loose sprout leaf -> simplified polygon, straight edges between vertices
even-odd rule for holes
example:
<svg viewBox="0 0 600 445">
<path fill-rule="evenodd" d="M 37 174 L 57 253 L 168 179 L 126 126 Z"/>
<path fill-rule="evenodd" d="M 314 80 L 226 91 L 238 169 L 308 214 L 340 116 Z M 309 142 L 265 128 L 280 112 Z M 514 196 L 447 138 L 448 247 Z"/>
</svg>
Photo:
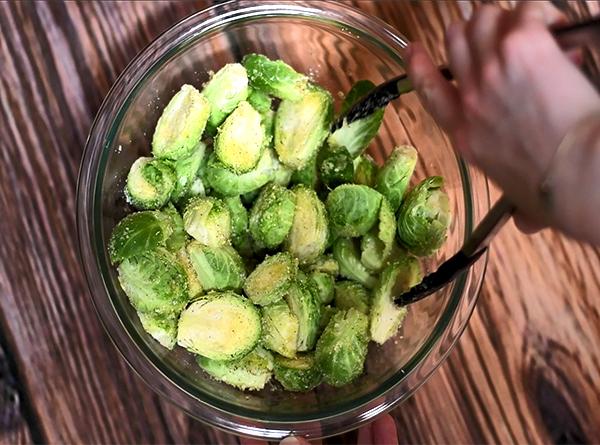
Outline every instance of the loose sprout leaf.
<svg viewBox="0 0 600 445">
<path fill-rule="evenodd" d="M 330 385 L 338 387 L 351 382 L 362 373 L 367 352 L 369 338 L 368 331 L 369 323 L 366 315 L 353 308 L 345 311 L 337 311 L 332 317 L 316 345 L 315 358 L 323 374 L 324 381 Z"/>
<path fill-rule="evenodd" d="M 273 369 L 273 357 L 270 352 L 259 346 L 258 345 L 255 349 L 240 359 L 227 361 L 218 360 L 214 360 L 201 356 L 197 357 L 198 365 L 213 378 L 242 390 L 261 390 L 271 378 Z"/>
<path fill-rule="evenodd" d="M 395 148 L 388 158 L 379 172 L 376 179 L 376 189 L 388 199 L 394 213 L 398 210 L 405 194 L 416 165 L 417 159 L 417 152 L 412 146 L 404 145 Z"/>
<path fill-rule="evenodd" d="M 182 309 L 188 301 L 188 284 L 186 275 L 181 264 L 177 261 L 175 256 L 162 247 L 151 251 L 147 251 L 124 260 L 118 267 L 118 278 L 121 286 L 133 306 L 138 312 L 158 316 L 176 316 Z"/>
<path fill-rule="evenodd" d="M 138 312 L 138 316 L 145 331 L 164 347 L 171 350 L 175 346 L 177 330 L 177 318 L 173 317 L 157 316 L 157 315 L 141 313 Z"/>
<path fill-rule="evenodd" d="M 274 248 L 281 244 L 289 233 L 291 229 L 294 217 L 296 197 L 294 193 L 284 187 L 274 184 L 268 184 L 262 190 L 259 196 L 255 202 L 250 212 L 249 221 L 249 227 L 252 237 L 267 248 Z"/>
<path fill-rule="evenodd" d="M 320 152 L 320 168 L 319 166 L 320 178 L 326 187 L 333 189 L 342 184 L 349 183 L 353 181 L 354 170 L 352 157 L 344 147 L 328 147 Z"/>
<path fill-rule="evenodd" d="M 160 246 L 164 246 L 167 240 L 173 232 L 174 228 L 171 219 L 166 215 L 157 211 L 143 211 L 130 214 L 120 221 L 114 229 L 111 235 L 108 249 L 112 263 L 115 264 L 133 256 L 155 249 Z"/>
<path fill-rule="evenodd" d="M 307 268 L 308 271 L 324 272 L 333 276 L 337 276 L 339 273 L 339 265 L 335 259 L 331 254 L 327 254 L 319 257 L 311 264 Z"/>
<path fill-rule="evenodd" d="M 191 195 L 201 194 L 202 190 L 198 190 L 198 183 L 195 184 L 195 189 L 191 191 L 193 185 L 197 178 L 198 172 L 203 161 L 206 149 L 206 145 L 202 142 L 198 142 L 197 146 L 191 154 L 174 162 L 174 168 L 176 177 L 176 181 L 174 189 L 171 195 L 171 200 L 176 203 L 185 198 Z"/>
<path fill-rule="evenodd" d="M 329 135 L 326 142 L 333 147 L 345 147 L 349 154 L 354 158 L 362 154 L 376 135 L 383 120 L 384 114 L 384 108 L 375 110 L 372 114 L 356 120 L 348 124 L 344 121 L 343 125 L 338 129 Z"/>
<path fill-rule="evenodd" d="M 358 282 L 369 288 L 375 287 L 376 279 L 364 266 L 361 262 L 355 245 L 352 239 L 340 238 L 333 244 L 333 255 L 339 265 L 340 271 L 340 275 L 344 277 Z"/>
<path fill-rule="evenodd" d="M 396 221 L 395 216 L 386 198 L 382 198 L 379 214 L 379 221 L 377 226 L 375 227 L 361 239 L 361 263 L 368 269 L 374 271 L 379 271 L 386 263 L 392 250 L 396 231 Z"/>
<path fill-rule="evenodd" d="M 443 185 L 443 177 L 434 176 L 425 179 L 408 193 L 398 213 L 398 238 L 400 242 L 411 253 L 417 256 L 427 256 L 433 254 L 444 243 L 451 220 L 451 214 L 448 196 L 440 189 Z"/>
<path fill-rule="evenodd" d="M 393 299 L 421 281 L 423 275 L 418 260 L 413 257 L 406 256 L 398 261 L 391 263 L 382 271 L 378 284 L 374 290 L 370 316 L 370 331 L 371 339 L 377 343 L 382 344 L 395 335 L 407 313 L 407 309 L 396 305 L 393 301 Z"/>
<path fill-rule="evenodd" d="M 210 104 L 210 116 L 208 122 L 212 128 L 217 128 L 238 105 L 242 101 L 247 99 L 249 92 L 248 79 L 246 69 L 239 63 L 226 64 L 226 65 L 216 72 L 205 86 L 202 92 Z"/>
<path fill-rule="evenodd" d="M 156 125 L 152 141 L 152 153 L 157 158 L 166 158 L 176 160 L 187 157 L 193 152 L 201 138 L 211 111 L 210 102 L 197 89 L 190 85 L 183 85 L 180 90 L 172 98 L 164 110 Z"/>
<path fill-rule="evenodd" d="M 183 215 L 184 227 L 187 233 L 195 239 L 205 245 L 215 247 L 225 246 L 229 243 L 231 236 L 231 216 L 229 210 L 223 201 L 214 197 L 197 197 L 192 199 L 186 207 Z"/>
<path fill-rule="evenodd" d="M 263 331 L 262 340 L 264 347 L 286 357 L 292 358 L 296 356 L 297 348 L 297 341 L 299 326 L 298 318 L 292 313 L 285 301 L 279 301 L 279 302 L 263 307 L 261 311 L 262 319 L 262 327 Z"/>
<path fill-rule="evenodd" d="M 319 199 L 314 191 L 299 185 L 294 190 L 296 197 L 296 205 L 292 227 L 285 242 L 285 249 L 298 259 L 304 264 L 309 264 L 318 258 L 324 252 L 329 236 L 329 227 L 325 207 Z"/>
<path fill-rule="evenodd" d="M 320 316 L 320 306 L 311 283 L 310 284 L 305 276 L 299 278 L 290 288 L 285 298 L 292 312 L 298 318 L 299 326 L 297 341 L 297 350 L 301 352 L 313 349 L 317 338 Z"/>
<path fill-rule="evenodd" d="M 327 136 L 332 120 L 332 98 L 329 92 L 317 87 L 313 87 L 300 99 L 295 101 L 283 100 L 279 106 L 275 117 L 274 140 L 274 146 L 281 162 L 294 169 L 301 169 L 316 155 L 317 151 Z"/>
<path fill-rule="evenodd" d="M 187 247 L 187 251 L 192 265 L 197 275 L 199 282 L 204 290 L 224 290 L 226 289 L 237 290 L 242 288 L 246 276 L 243 261 L 237 251 L 230 246 L 214 247 L 207 246 L 193 240 Z"/>
<path fill-rule="evenodd" d="M 271 149 L 265 149 L 256 167 L 247 173 L 239 174 L 234 173 L 224 165 L 212 153 L 209 157 L 205 173 L 208 184 L 218 193 L 223 196 L 236 196 L 245 194 L 257 190 L 274 179 L 279 168 L 280 164 L 274 153 Z"/>
<path fill-rule="evenodd" d="M 373 159 L 367 154 L 362 154 L 361 156 L 355 159 L 354 183 L 364 185 L 373 188 L 376 186 L 376 179 L 378 174 L 379 168 Z"/>
<path fill-rule="evenodd" d="M 276 302 L 282 298 L 288 292 L 296 277 L 298 270 L 298 263 L 292 256 L 287 253 L 282 252 L 268 257 L 248 276 L 244 285 L 244 291 L 254 304 L 265 306 Z"/>
<path fill-rule="evenodd" d="M 187 278 L 188 284 L 188 295 L 190 301 L 195 298 L 202 294 L 204 290 L 192 265 L 186 248 L 182 246 L 176 253 L 177 259 L 182 266 Z"/>
<path fill-rule="evenodd" d="M 239 174 L 248 172 L 256 166 L 261 156 L 264 145 L 265 134 L 260 113 L 253 108 L 248 102 L 242 101 L 235 110 L 227 117 L 225 121 L 219 129 L 214 144 L 215 153 L 220 162 L 234 172 Z"/>
<path fill-rule="evenodd" d="M 326 203 L 327 210 L 334 233 L 338 236 L 349 237 L 357 237 L 366 234 L 374 225 L 377 220 L 382 198 L 381 194 L 370 188 L 365 186 L 353 184 L 344 184 L 336 188 L 328 195 Z"/>
<path fill-rule="evenodd" d="M 290 358 L 275 356 L 274 363 L 274 375 L 276 380 L 288 391 L 310 391 L 320 384 L 322 379 L 322 374 L 316 363 L 313 353 L 300 354 L 294 358 Z"/>
<path fill-rule="evenodd" d="M 159 209 L 168 202 L 175 187 L 176 180 L 176 176 L 172 167 L 165 161 L 148 157 L 139 157 L 133 164 L 128 174 L 125 192 L 127 200 L 135 207 L 142 210 L 151 209 Z"/>
<path fill-rule="evenodd" d="M 259 312 L 249 300 L 233 292 L 211 292 L 204 297 L 192 303 L 180 315 L 178 328 L 177 343 L 184 348 L 192 352 L 212 360 L 234 360 L 242 358 L 256 347 L 261 335 L 261 324 Z"/>
<path fill-rule="evenodd" d="M 334 293 L 334 282 L 335 280 L 332 274 L 317 271 L 309 272 L 309 277 L 314 283 L 316 287 L 319 300 L 320 304 L 326 304 L 330 303 L 333 299 Z"/>
<path fill-rule="evenodd" d="M 353 308 L 366 315 L 369 315 L 370 302 L 371 298 L 368 290 L 360 284 L 352 281 L 340 281 L 335 284 L 335 307 L 339 310 L 345 310 Z"/>
<path fill-rule="evenodd" d="M 358 100 L 362 98 L 373 89 L 375 88 L 375 84 L 368 80 L 359 80 L 354 84 L 346 95 L 342 103 L 340 115 L 346 114 L 349 110 Z"/>
<path fill-rule="evenodd" d="M 272 110 L 272 98 L 265 92 L 257 89 L 251 88 L 250 93 L 248 96 L 247 100 L 259 113 L 263 114 L 268 112 Z"/>
<path fill-rule="evenodd" d="M 291 67 L 281 60 L 273 61 L 262 55 L 256 54 L 249 54 L 244 57 L 242 62 L 246 69 L 250 80 L 250 85 L 255 89 L 269 94 L 283 100 L 287 100 L 296 101 L 301 99 L 309 85 L 308 78 L 306 75 L 298 73 Z"/>
</svg>

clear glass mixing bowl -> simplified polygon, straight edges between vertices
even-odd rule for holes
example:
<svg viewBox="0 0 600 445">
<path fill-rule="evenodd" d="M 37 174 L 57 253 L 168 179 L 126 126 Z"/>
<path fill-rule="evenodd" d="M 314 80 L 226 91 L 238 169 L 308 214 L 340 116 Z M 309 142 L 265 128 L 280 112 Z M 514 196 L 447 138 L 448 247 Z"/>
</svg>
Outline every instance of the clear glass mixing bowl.
<svg viewBox="0 0 600 445">
<path fill-rule="evenodd" d="M 338 389 L 323 385 L 314 391 L 301 394 L 285 392 L 273 384 L 258 392 L 242 392 L 208 378 L 197 366 L 192 355 L 179 348 L 169 352 L 145 334 L 134 311 L 118 284 L 116 273 L 109 263 L 106 245 L 112 228 L 129 210 L 122 192 L 126 173 L 136 158 L 149 153 L 153 129 L 163 107 L 184 82 L 200 87 L 210 74 L 228 62 L 240 61 L 244 54 L 254 52 L 285 60 L 300 71 L 308 73 L 319 83 L 334 93 L 338 107 L 341 100 L 337 93 L 346 91 L 358 79 L 369 79 L 377 83 L 403 72 L 402 53 L 407 41 L 394 29 L 380 20 L 344 5 L 331 2 L 271 1 L 242 1 L 223 4 L 197 13 L 177 24 L 161 35 L 136 57 L 120 76 L 106 98 L 93 124 L 83 157 L 78 185 L 77 216 L 81 256 L 94 304 L 105 327 L 123 356 L 152 389 L 179 406 L 192 416 L 221 429 L 244 435 L 272 439 L 294 434 L 315 438 L 337 434 L 357 427 L 408 398 L 440 364 L 464 329 L 476 301 L 485 269 L 485 257 L 466 274 L 438 294 L 412 306 L 400 332 L 383 346 L 370 345 L 364 374 L 352 384 Z M 417 147 L 420 154 L 415 180 L 434 174 L 443 175 L 453 207 L 454 220 L 446 243 L 439 253 L 424 265 L 429 271 L 459 248 L 467 235 L 489 206 L 487 184 L 484 177 L 464 164 L 456 155 L 438 127 L 422 108 L 413 93 L 388 105 L 380 133 L 369 149 L 373 157 L 380 162 L 396 145 L 410 143 Z"/>
</svg>

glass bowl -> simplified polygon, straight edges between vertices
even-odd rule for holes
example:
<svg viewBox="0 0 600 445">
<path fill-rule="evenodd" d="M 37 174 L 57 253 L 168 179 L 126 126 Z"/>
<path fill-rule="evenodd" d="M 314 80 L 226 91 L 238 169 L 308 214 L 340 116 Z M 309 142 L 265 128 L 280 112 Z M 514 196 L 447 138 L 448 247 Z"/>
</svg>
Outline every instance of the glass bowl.
<svg viewBox="0 0 600 445">
<path fill-rule="evenodd" d="M 407 399 L 441 363 L 465 327 L 474 306 L 484 274 L 485 258 L 440 293 L 412 306 L 399 334 L 382 346 L 370 345 L 364 374 L 351 384 L 338 389 L 323 385 L 309 393 L 289 393 L 272 383 L 259 392 L 243 392 L 211 379 L 198 367 L 192 355 L 180 348 L 168 352 L 144 332 L 132 307 L 118 284 L 115 268 L 110 266 L 106 246 L 112 228 L 130 210 L 123 196 L 124 179 L 135 158 L 149 153 L 153 129 L 163 107 L 184 82 L 200 87 L 212 72 L 229 62 L 240 61 L 245 53 L 256 52 L 284 60 L 334 93 L 337 107 L 341 101 L 340 94 L 361 78 L 377 83 L 403 72 L 402 52 L 408 41 L 383 21 L 336 2 L 266 1 L 241 1 L 222 4 L 194 14 L 159 36 L 128 65 L 108 94 L 92 126 L 82 161 L 77 194 L 77 219 L 81 257 L 96 310 L 114 343 L 135 371 L 157 392 L 196 418 L 218 428 L 238 434 L 274 440 L 293 433 L 315 439 L 354 429 Z M 414 181 L 435 174 L 444 176 L 454 215 L 447 242 L 437 255 L 423 264 L 428 272 L 457 250 L 489 206 L 486 177 L 468 167 L 454 153 L 446 138 L 412 93 L 388 105 L 380 133 L 368 150 L 380 163 L 395 145 L 410 143 L 417 147 L 420 157 Z"/>
</svg>

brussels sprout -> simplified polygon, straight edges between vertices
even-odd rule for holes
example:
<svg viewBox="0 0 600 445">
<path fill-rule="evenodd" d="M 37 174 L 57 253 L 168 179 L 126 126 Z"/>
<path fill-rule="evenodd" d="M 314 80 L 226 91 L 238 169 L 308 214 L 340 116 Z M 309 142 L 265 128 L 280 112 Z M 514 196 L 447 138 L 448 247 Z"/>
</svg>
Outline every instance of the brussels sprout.
<svg viewBox="0 0 600 445">
<path fill-rule="evenodd" d="M 357 237 L 366 234 L 374 225 L 377 220 L 382 199 L 382 195 L 370 188 L 365 186 L 353 184 L 344 184 L 334 189 L 327 197 L 326 205 L 332 229 L 337 236 L 350 237 Z"/>
<path fill-rule="evenodd" d="M 417 153 L 413 146 L 404 145 L 395 148 L 385 162 L 376 179 L 376 189 L 388 199 L 394 213 L 398 210 L 408 186 L 417 162 Z"/>
<path fill-rule="evenodd" d="M 177 325 L 177 317 L 165 317 L 142 313 L 138 312 L 138 316 L 144 330 L 163 346 L 168 349 L 173 349 L 176 343 Z"/>
<path fill-rule="evenodd" d="M 373 228 L 372 231 L 363 236 L 361 243 L 361 261 L 364 266 L 373 271 L 377 271 L 381 269 L 389 257 L 393 247 L 396 230 L 396 222 L 394 214 L 386 198 L 383 197 L 379 211 L 379 221 L 377 229 Z"/>
<path fill-rule="evenodd" d="M 290 358 L 275 356 L 274 363 L 274 375 L 277 381 L 288 391 L 310 391 L 320 384 L 322 379 L 322 374 L 316 363 L 313 353 L 300 354 L 294 358 Z"/>
<path fill-rule="evenodd" d="M 168 202 L 175 187 L 176 177 L 174 170 L 169 164 L 162 160 L 145 157 L 139 157 L 132 165 L 127 177 L 127 181 L 125 191 L 127 201 L 137 208 L 142 210 L 149 209 L 158 209 Z"/>
<path fill-rule="evenodd" d="M 258 345 L 257 347 L 241 359 L 228 361 L 214 360 L 201 356 L 197 357 L 197 362 L 202 369 L 215 379 L 223 382 L 241 390 L 261 390 L 271 378 L 274 364 L 272 354 L 268 351 Z"/>
<path fill-rule="evenodd" d="M 330 303 L 333 299 L 334 293 L 334 278 L 331 274 L 317 271 L 314 271 L 309 274 L 309 278 L 314 282 L 317 290 L 317 294 L 319 298 L 319 302 L 322 304 L 326 304 Z"/>
<path fill-rule="evenodd" d="M 230 246 L 216 247 L 207 246 L 193 240 L 187 247 L 187 251 L 193 268 L 203 289 L 208 290 L 214 289 L 219 290 L 230 289 L 237 290 L 242 288 L 245 278 L 245 270 L 243 261 L 235 249 Z"/>
<path fill-rule="evenodd" d="M 321 316 L 319 322 L 318 336 L 320 336 L 323 331 L 326 327 L 333 315 L 337 312 L 337 308 L 333 307 L 329 305 L 326 305 L 321 307 Z"/>
<path fill-rule="evenodd" d="M 361 156 L 355 159 L 354 183 L 364 185 L 369 187 L 374 188 L 376 184 L 376 179 L 378 172 L 379 168 L 373 159 L 367 154 L 362 154 Z"/>
<path fill-rule="evenodd" d="M 355 245 L 352 239 L 340 238 L 333 244 L 333 255 L 339 265 L 340 271 L 340 275 L 344 277 L 359 282 L 368 288 L 372 288 L 376 285 L 376 280 L 364 266 L 361 262 Z"/>
<path fill-rule="evenodd" d="M 242 195 L 260 188 L 274 179 L 278 170 L 280 165 L 274 153 L 271 149 L 265 149 L 256 167 L 247 173 L 239 174 L 234 173 L 225 166 L 212 154 L 208 160 L 205 174 L 208 185 L 221 195 L 226 196 L 233 196 Z"/>
<path fill-rule="evenodd" d="M 231 237 L 233 246 L 239 251 L 241 246 L 242 246 L 247 242 L 248 228 L 248 212 L 242 203 L 240 196 L 223 197 L 223 201 L 229 210 L 231 221 Z"/>
<path fill-rule="evenodd" d="M 196 273 L 191 263 L 189 256 L 185 247 L 183 247 L 176 252 L 177 261 L 178 260 L 182 266 L 187 278 L 188 284 L 188 295 L 190 301 L 195 298 L 202 294 L 204 291 Z"/>
<path fill-rule="evenodd" d="M 214 197 L 195 197 L 187 205 L 183 215 L 184 227 L 187 233 L 200 242 L 208 246 L 215 247 L 223 246 L 229 243 L 231 235 L 231 216 L 229 210 L 223 201 Z"/>
<path fill-rule="evenodd" d="M 290 183 L 293 176 L 296 172 L 287 167 L 282 164 L 279 164 L 279 168 L 276 171 L 272 182 L 283 187 L 287 187 Z"/>
<path fill-rule="evenodd" d="M 330 255 L 323 255 L 315 260 L 314 262 L 307 267 L 307 271 L 323 272 L 336 277 L 339 273 L 339 265 L 337 261 Z"/>
<path fill-rule="evenodd" d="M 261 322 L 259 312 L 249 300 L 233 292 L 212 292 L 189 305 L 180 315 L 178 328 L 177 343 L 184 348 L 192 352 L 212 360 L 233 360 L 241 358 L 254 349 L 261 337 Z"/>
<path fill-rule="evenodd" d="M 227 64 L 216 72 L 205 86 L 202 92 L 210 104 L 210 116 L 207 123 L 213 128 L 219 126 L 226 118 L 238 105 L 242 101 L 246 100 L 249 93 L 248 78 L 245 68 L 239 63 Z"/>
<path fill-rule="evenodd" d="M 265 306 L 274 303 L 281 299 L 290 288 L 296 277 L 298 270 L 298 265 L 296 260 L 286 253 L 282 252 L 268 257 L 248 276 L 244 285 L 244 291 L 254 304 Z"/>
<path fill-rule="evenodd" d="M 327 143 L 332 147 L 345 147 L 352 159 L 362 154 L 372 140 L 376 135 L 383 120 L 384 114 L 384 108 L 376 109 L 372 114 L 356 120 L 348 124 L 345 120 L 343 125 L 328 136 Z"/>
<path fill-rule="evenodd" d="M 160 212 L 170 218 L 171 224 L 173 228 L 173 232 L 166 241 L 166 248 L 172 252 L 176 252 L 186 246 L 189 237 L 185 231 L 182 217 L 172 203 L 170 203 Z"/>
<path fill-rule="evenodd" d="M 143 211 L 134 213 L 128 215 L 117 224 L 113 230 L 110 238 L 108 250 L 112 264 L 120 263 L 123 260 L 142 253 L 146 251 L 153 250 L 160 246 L 164 246 L 166 242 L 172 234 L 174 229 L 171 219 L 166 215 L 158 211 Z"/>
<path fill-rule="evenodd" d="M 268 112 L 272 110 L 272 99 L 266 92 L 252 88 L 251 87 L 250 93 L 248 96 L 247 100 L 253 108 L 263 115 Z"/>
<path fill-rule="evenodd" d="M 307 277 L 299 277 L 291 287 L 285 297 L 285 298 L 293 314 L 297 317 L 299 324 L 297 343 L 297 349 L 299 352 L 310 350 L 314 347 L 317 338 L 320 316 L 320 305 L 314 292 L 313 283 L 309 283 Z"/>
<path fill-rule="evenodd" d="M 317 166 L 317 154 L 310 159 L 302 169 L 294 170 L 291 176 L 290 183 L 296 185 L 303 185 L 315 190 L 319 187 L 319 178 Z"/>
<path fill-rule="evenodd" d="M 349 110 L 357 101 L 363 97 L 373 89 L 375 88 L 375 84 L 368 80 L 359 80 L 354 84 L 346 95 L 342 104 L 340 114 L 342 115 L 346 114 Z"/>
<path fill-rule="evenodd" d="M 394 297 L 403 293 L 421 281 L 422 277 L 422 272 L 418 260 L 412 257 L 407 256 L 400 261 L 391 263 L 382 271 L 378 285 L 374 290 L 370 318 L 370 331 L 371 339 L 379 344 L 383 344 L 396 333 L 404 318 L 407 312 L 407 308 L 397 306 L 393 301 Z"/>
<path fill-rule="evenodd" d="M 317 87 L 313 88 L 297 101 L 283 100 L 280 105 L 276 114 L 274 132 L 274 146 L 281 162 L 290 167 L 296 169 L 302 169 L 316 153 L 328 134 L 333 115 L 332 110 L 332 98 L 329 92 Z"/>
<path fill-rule="evenodd" d="M 290 231 L 294 216 L 296 199 L 294 192 L 276 184 L 269 184 L 262 189 L 259 196 L 255 202 L 250 212 L 249 221 L 249 227 L 252 237 L 267 248 L 274 248 L 281 244 Z"/>
<path fill-rule="evenodd" d="M 295 357 L 297 349 L 297 341 L 299 325 L 298 319 L 290 310 L 285 301 L 281 301 L 262 308 L 262 327 L 263 331 L 262 342 L 265 347 L 285 357 Z"/>
<path fill-rule="evenodd" d="M 427 256 L 435 252 L 445 241 L 451 218 L 451 211 L 448 197 L 441 189 L 443 182 L 443 177 L 433 176 L 424 180 L 408 193 L 398 213 L 398 238 L 402 245 L 407 248 L 409 252 L 417 256 Z"/>
<path fill-rule="evenodd" d="M 250 80 L 250 85 L 255 89 L 272 95 L 280 99 L 295 101 L 300 100 L 309 86 L 308 77 L 302 74 L 298 73 L 291 67 L 281 60 L 273 61 L 262 55 L 256 54 L 249 54 L 243 57 L 242 62 L 246 69 Z"/>
<path fill-rule="evenodd" d="M 352 158 L 348 152 L 344 147 L 329 147 L 322 152 L 320 167 L 320 177 L 322 181 L 328 188 L 332 189 L 342 184 L 349 183 L 353 181 L 354 170 Z"/>
<path fill-rule="evenodd" d="M 264 129 L 261 124 L 262 118 L 260 114 L 247 102 L 243 100 L 231 115 L 229 115 L 223 124 L 219 129 L 214 144 L 215 153 L 219 161 L 234 172 L 239 174 L 248 172 L 256 166 L 261 156 L 265 138 Z"/>
<path fill-rule="evenodd" d="M 369 340 L 368 330 L 369 326 L 368 317 L 354 308 L 344 311 L 337 311 L 332 317 L 316 345 L 315 358 L 323 374 L 324 381 L 330 385 L 338 387 L 349 383 L 362 373 Z"/>
<path fill-rule="evenodd" d="M 202 142 L 198 142 L 197 146 L 191 154 L 174 162 L 174 168 L 176 177 L 176 181 L 174 189 L 171 195 L 171 200 L 176 203 L 192 195 L 198 195 L 198 183 L 195 184 L 198 172 L 203 161 L 206 149 L 206 145 Z M 191 191 L 193 184 L 196 189 Z"/>
<path fill-rule="evenodd" d="M 174 95 L 165 108 L 157 123 L 152 140 L 152 153 L 157 158 L 165 158 L 176 160 L 190 156 L 196 147 L 201 138 L 211 111 L 210 102 L 197 89 L 190 85 L 182 85 L 181 90 Z"/>
<path fill-rule="evenodd" d="M 314 191 L 301 186 L 297 186 L 294 190 L 296 197 L 296 205 L 292 227 L 285 242 L 285 248 L 303 264 L 309 264 L 319 257 L 324 252 L 329 236 L 329 229 L 325 207 L 319 199 Z"/>
<path fill-rule="evenodd" d="M 335 307 L 340 310 L 344 310 L 354 308 L 365 315 L 369 315 L 370 295 L 367 289 L 359 283 L 351 281 L 340 281 L 335 284 Z"/>
<path fill-rule="evenodd" d="M 182 309 L 188 301 L 188 284 L 185 272 L 182 265 L 177 261 L 175 256 L 162 247 L 154 250 L 144 252 L 126 259 L 118 266 L 118 278 L 121 286 L 134 308 L 143 313 L 159 316 L 176 316 Z"/>
</svg>

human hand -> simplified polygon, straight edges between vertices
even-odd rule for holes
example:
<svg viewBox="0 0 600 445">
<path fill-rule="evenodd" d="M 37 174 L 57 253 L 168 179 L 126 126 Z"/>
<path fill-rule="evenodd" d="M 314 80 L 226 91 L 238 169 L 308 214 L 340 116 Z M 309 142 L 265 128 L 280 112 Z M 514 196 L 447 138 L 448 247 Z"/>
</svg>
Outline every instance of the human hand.
<svg viewBox="0 0 600 445">
<path fill-rule="evenodd" d="M 420 43 L 412 44 L 407 51 L 408 73 L 424 106 L 447 133 L 459 153 L 478 166 L 503 189 L 508 197 L 516 205 L 521 218 L 537 226 L 553 224 L 573 233 L 575 229 L 566 226 L 560 215 L 549 215 L 540 199 L 539 187 L 563 138 L 579 122 L 598 111 L 600 104 L 598 93 L 569 58 L 562 51 L 548 30 L 547 26 L 565 21 L 560 12 L 546 2 L 521 2 L 514 11 L 506 11 L 491 5 L 481 6 L 467 23 L 454 23 L 446 33 L 446 50 L 450 68 L 456 80 L 456 85 L 444 80 Z"/>
<path fill-rule="evenodd" d="M 397 431 L 394 419 L 388 413 L 379 417 L 372 422 L 362 427 L 358 430 L 357 445 L 398 445 Z M 303 438 L 299 437 L 287 437 L 280 442 L 280 445 L 305 445 L 318 444 L 323 443 L 320 441 L 310 442 Z M 251 439 L 241 438 L 240 441 L 241 445 L 266 445 L 266 442 Z"/>
</svg>

